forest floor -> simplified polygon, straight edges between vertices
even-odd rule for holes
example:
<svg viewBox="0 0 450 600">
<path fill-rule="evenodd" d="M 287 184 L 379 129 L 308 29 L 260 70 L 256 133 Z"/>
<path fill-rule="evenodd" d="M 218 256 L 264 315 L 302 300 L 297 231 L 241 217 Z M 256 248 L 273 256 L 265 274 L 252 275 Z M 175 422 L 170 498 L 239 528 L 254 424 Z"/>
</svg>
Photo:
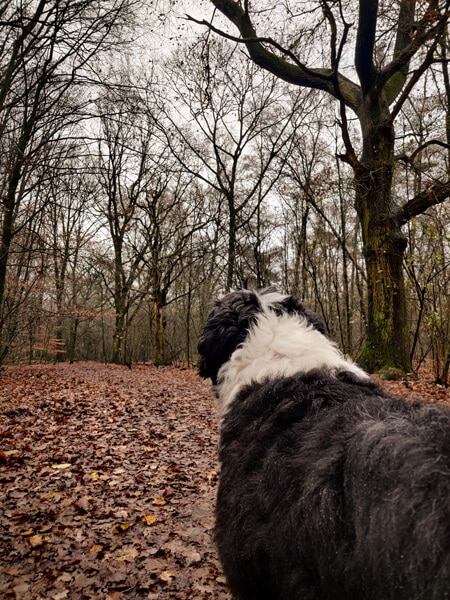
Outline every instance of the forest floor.
<svg viewBox="0 0 450 600">
<path fill-rule="evenodd" d="M 202 382 L 193 370 L 182 370 L 170 367 L 134 366 L 132 370 L 118 366 L 82 363 L 5 367 L 0 379 L 0 597 L 6 600 L 99 600 L 230 599 L 212 541 L 213 513 L 217 481 L 217 411 L 207 383 Z M 432 384 L 426 371 L 417 381 L 383 384 L 394 394 L 433 401 L 450 402 L 450 390 Z"/>
</svg>

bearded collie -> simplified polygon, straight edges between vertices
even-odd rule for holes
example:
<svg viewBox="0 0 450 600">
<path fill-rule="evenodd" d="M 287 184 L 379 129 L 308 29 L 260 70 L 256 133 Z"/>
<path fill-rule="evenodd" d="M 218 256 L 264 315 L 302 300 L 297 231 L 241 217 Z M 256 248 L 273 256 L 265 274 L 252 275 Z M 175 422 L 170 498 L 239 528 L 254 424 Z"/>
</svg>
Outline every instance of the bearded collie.
<svg viewBox="0 0 450 600">
<path fill-rule="evenodd" d="M 232 292 L 215 303 L 198 342 L 200 376 L 212 379 L 213 391 L 221 407 L 221 427 L 219 456 L 221 468 L 216 508 L 215 537 L 221 562 L 234 599 L 240 600 L 450 600 L 450 410 L 442 406 L 410 402 L 389 396 L 362 370 L 342 354 L 328 336 L 319 318 L 299 301 L 270 288 L 259 292 L 246 290 Z"/>
</svg>

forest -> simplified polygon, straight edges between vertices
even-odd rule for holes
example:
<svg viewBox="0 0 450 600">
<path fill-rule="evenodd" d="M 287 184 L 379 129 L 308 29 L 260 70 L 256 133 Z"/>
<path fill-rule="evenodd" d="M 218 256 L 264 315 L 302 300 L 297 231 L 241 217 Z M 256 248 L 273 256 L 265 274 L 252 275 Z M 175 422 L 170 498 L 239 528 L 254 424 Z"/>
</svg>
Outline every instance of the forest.
<svg viewBox="0 0 450 600">
<path fill-rule="evenodd" d="M 227 0 L 172 2 L 141 0 L 5 0 L 0 7 L 0 364 L 91 361 L 185 366 L 195 364 L 197 337 L 214 298 L 233 288 L 275 285 L 283 292 L 296 294 L 319 314 L 342 350 L 371 371 L 412 372 L 429 360 L 436 382 L 447 384 L 450 365 L 450 180 L 450 82 L 448 62 L 448 2 L 406 0 L 355 3 L 323 0 L 250 3 Z"/>
<path fill-rule="evenodd" d="M 197 339 L 214 300 L 232 289 L 275 286 L 283 293 L 296 295 L 318 314 L 341 350 L 368 370 L 389 394 L 436 405 L 450 403 L 450 72 L 448 63 L 450 0 L 281 0 L 277 2 L 236 0 L 0 0 L 0 486 L 0 596 L 6 600 L 230 600 L 214 541 L 214 508 L 220 469 L 217 459 L 220 418 L 209 384 L 197 375 Z"/>
</svg>

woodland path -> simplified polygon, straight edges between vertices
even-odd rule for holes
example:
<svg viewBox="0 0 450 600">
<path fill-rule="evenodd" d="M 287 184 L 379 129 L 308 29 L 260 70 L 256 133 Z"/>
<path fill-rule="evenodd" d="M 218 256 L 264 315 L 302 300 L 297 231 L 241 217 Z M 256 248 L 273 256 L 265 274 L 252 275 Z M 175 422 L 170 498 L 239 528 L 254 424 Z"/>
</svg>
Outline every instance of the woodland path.
<svg viewBox="0 0 450 600">
<path fill-rule="evenodd" d="M 75 365 L 44 365 L 5 367 L 0 378 L 0 595 L 3 600 L 102 600 L 229 599 L 212 540 L 213 512 L 217 481 L 217 411 L 207 383 L 202 382 L 193 370 L 138 365 L 130 368 L 81 362 Z M 426 375 L 415 382 L 385 384 L 393 393 L 450 403 L 450 390 L 432 385 Z"/>
</svg>

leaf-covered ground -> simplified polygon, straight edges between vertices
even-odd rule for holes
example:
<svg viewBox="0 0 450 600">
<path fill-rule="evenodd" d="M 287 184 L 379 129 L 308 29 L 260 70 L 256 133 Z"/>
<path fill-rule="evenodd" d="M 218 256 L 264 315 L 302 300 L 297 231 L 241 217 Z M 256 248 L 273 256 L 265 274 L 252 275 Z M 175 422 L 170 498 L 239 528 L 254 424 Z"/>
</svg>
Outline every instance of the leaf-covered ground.
<svg viewBox="0 0 450 600">
<path fill-rule="evenodd" d="M 212 540 L 213 510 L 217 480 L 217 414 L 208 386 L 191 370 L 137 366 L 130 370 L 124 367 L 93 364 L 6 367 L 0 378 L 0 596 L 6 600 L 52 600 L 229 599 Z M 449 390 L 432 385 L 425 377 L 416 382 L 385 384 L 392 393 L 430 400 L 450 402 Z"/>
<path fill-rule="evenodd" d="M 217 423 L 216 411 L 207 386 L 192 371 L 138 366 L 130 370 L 124 367 L 89 364 L 52 366 L 7 367 L 0 379 L 0 597 L 6 599 L 96 599 L 115 600 L 140 598 L 153 599 L 229 599 L 211 539 L 212 517 L 216 483 Z"/>
</svg>

